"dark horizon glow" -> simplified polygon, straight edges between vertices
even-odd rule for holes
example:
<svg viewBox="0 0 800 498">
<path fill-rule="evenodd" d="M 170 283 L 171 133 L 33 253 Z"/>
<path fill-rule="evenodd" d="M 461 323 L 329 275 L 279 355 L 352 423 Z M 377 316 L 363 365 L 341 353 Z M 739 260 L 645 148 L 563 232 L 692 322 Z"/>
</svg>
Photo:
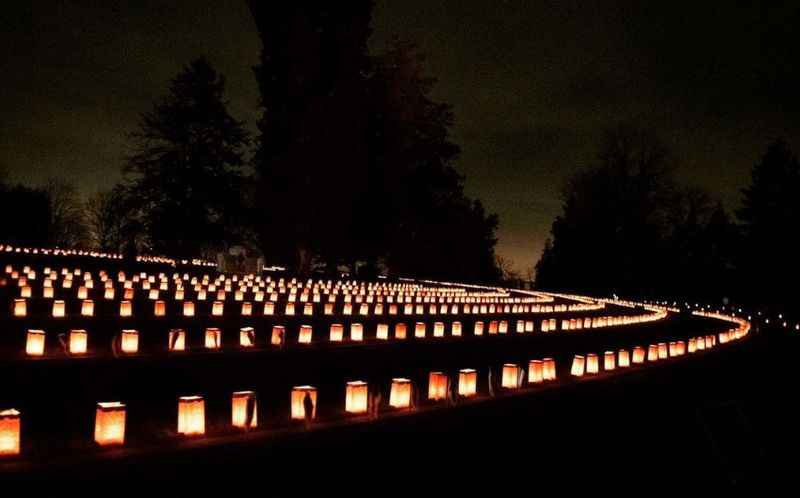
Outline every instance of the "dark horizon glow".
<svg viewBox="0 0 800 498">
<path fill-rule="evenodd" d="M 466 175 L 467 192 L 500 216 L 498 254 L 511 259 L 522 273 L 536 262 L 554 216 L 560 211 L 560 190 L 566 176 L 592 160 L 604 129 L 623 121 L 652 128 L 672 149 L 680 166 L 678 174 L 685 183 L 707 188 L 731 210 L 739 206 L 739 190 L 748 183 L 750 168 L 773 138 L 782 137 L 800 148 L 800 96 L 797 92 L 800 72 L 795 62 L 793 29 L 800 20 L 800 9 L 795 2 L 735 7 L 728 2 L 705 2 L 687 7 L 675 3 L 583 1 L 533 2 L 522 0 L 494 2 L 488 8 L 486 1 L 376 1 L 372 48 L 379 51 L 394 34 L 417 42 L 428 58 L 428 73 L 440 80 L 434 91 L 435 98 L 453 104 L 456 116 L 455 139 L 464 149 L 457 168 Z M 37 185 L 54 176 L 68 179 L 86 193 L 110 187 L 119 180 L 127 133 L 134 129 L 139 115 L 166 91 L 167 83 L 190 59 L 205 54 L 226 79 L 231 113 L 255 130 L 258 94 L 251 67 L 258 61 L 259 41 L 245 2 L 184 1 L 98 2 L 34 0 L 5 6 L 0 33 L 0 65 L 6 81 L 0 96 L 0 164 L 13 180 Z"/>
</svg>

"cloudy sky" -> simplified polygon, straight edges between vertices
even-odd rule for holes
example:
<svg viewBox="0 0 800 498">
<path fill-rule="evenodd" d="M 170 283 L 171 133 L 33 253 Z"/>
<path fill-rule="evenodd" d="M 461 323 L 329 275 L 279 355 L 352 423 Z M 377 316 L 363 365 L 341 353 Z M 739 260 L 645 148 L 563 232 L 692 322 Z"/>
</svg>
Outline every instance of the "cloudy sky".
<svg viewBox="0 0 800 498">
<path fill-rule="evenodd" d="M 467 193 L 479 198 L 501 217 L 499 252 L 522 271 L 536 263 L 553 217 L 559 212 L 561 186 L 570 173 L 592 162 L 604 130 L 623 121 L 653 129 L 672 149 L 679 162 L 679 175 L 686 183 L 705 187 L 732 209 L 738 205 L 739 191 L 749 180 L 749 169 L 771 139 L 785 137 L 800 150 L 800 76 L 795 28 L 800 25 L 799 2 L 660 1 L 378 0 L 374 11 L 372 48 L 379 51 L 393 35 L 416 41 L 428 56 L 428 73 L 439 80 L 434 97 L 453 104 L 457 119 L 454 136 L 464 151 L 457 167 L 466 176 Z M 204 53 L 227 78 L 231 112 L 253 128 L 257 115 L 257 91 L 250 67 L 256 63 L 260 43 L 244 0 L 34 1 L 5 4 L 0 33 L 0 163 L 12 180 L 35 184 L 57 175 L 74 182 L 86 193 L 115 184 L 126 147 L 126 134 L 135 128 L 137 119 L 164 91 L 168 82 L 188 60 Z"/>
</svg>

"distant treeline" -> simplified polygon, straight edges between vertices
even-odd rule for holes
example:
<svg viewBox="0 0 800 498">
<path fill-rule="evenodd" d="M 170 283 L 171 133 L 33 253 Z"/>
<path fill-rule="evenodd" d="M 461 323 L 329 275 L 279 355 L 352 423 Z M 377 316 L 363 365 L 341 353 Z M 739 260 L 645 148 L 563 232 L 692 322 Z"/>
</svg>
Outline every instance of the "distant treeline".
<svg viewBox="0 0 800 498">
<path fill-rule="evenodd" d="M 57 180 L 52 180 L 42 187 L 31 187 L 19 184 L 11 184 L 5 179 L 4 175 L 0 175 L 0 209 L 4 214 L 0 219 L 0 242 L 31 247 L 97 247 L 91 242 L 89 212 L 94 201 L 84 202 L 71 184 Z"/>
<path fill-rule="evenodd" d="M 658 138 L 647 132 L 623 126 L 609 132 L 596 162 L 572 177 L 564 189 L 562 214 L 553 221 L 551 236 L 537 265 L 536 286 L 547 289 L 566 290 L 597 295 L 612 295 L 722 301 L 789 307 L 797 303 L 796 287 L 800 273 L 796 232 L 800 224 L 800 165 L 785 141 L 779 140 L 770 145 L 752 170 L 752 182 L 743 192 L 742 204 L 733 218 L 703 190 L 680 186 L 673 176 L 674 158 Z"/>
</svg>

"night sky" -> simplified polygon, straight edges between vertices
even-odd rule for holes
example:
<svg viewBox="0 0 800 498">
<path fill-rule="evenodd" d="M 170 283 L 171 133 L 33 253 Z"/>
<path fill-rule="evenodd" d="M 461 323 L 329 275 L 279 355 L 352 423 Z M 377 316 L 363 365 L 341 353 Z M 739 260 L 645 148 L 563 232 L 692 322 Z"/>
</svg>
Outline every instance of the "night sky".
<svg viewBox="0 0 800 498">
<path fill-rule="evenodd" d="M 592 160 L 604 130 L 621 122 L 649 127 L 661 135 L 677 156 L 680 177 L 687 183 L 705 187 L 734 210 L 753 163 L 772 139 L 781 136 L 800 148 L 800 72 L 797 53 L 800 10 L 797 1 L 734 7 L 734 2 L 620 1 L 378 0 L 374 14 L 372 48 L 378 50 L 394 35 L 416 41 L 428 56 L 429 74 L 439 79 L 434 97 L 453 104 L 456 116 L 455 140 L 464 148 L 457 168 L 467 176 L 467 191 L 501 216 L 499 252 L 523 271 L 536 263 L 553 217 L 559 212 L 561 186 L 569 174 Z M 0 34 L 0 165 L 13 181 L 38 184 L 55 175 L 67 178 L 87 193 L 113 185 L 120 178 L 119 167 L 126 150 L 126 134 L 134 129 L 139 115 L 164 93 L 168 82 L 188 60 L 203 54 L 226 76 L 231 113 L 254 129 L 258 96 L 252 72 L 260 46 L 245 0 L 138 1 L 30 1 L 4 3 Z"/>
</svg>

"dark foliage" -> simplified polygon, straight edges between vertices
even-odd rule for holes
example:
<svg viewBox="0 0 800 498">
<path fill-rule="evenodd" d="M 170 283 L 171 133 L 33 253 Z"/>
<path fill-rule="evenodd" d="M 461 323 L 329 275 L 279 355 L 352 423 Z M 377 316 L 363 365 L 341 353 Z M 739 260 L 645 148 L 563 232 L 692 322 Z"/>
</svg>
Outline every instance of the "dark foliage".
<svg viewBox="0 0 800 498">
<path fill-rule="evenodd" d="M 224 78 L 213 69 L 207 60 L 201 58 L 192 62 L 172 81 L 167 95 L 149 112 L 142 115 L 138 131 L 133 134 L 134 152 L 129 158 L 125 170 L 128 177 L 123 198 L 128 213 L 139 225 L 151 251 L 182 257 L 194 257 L 236 238 L 230 227 L 236 227 L 241 218 L 241 168 L 248 139 L 242 124 L 228 113 L 224 99 Z"/>
<path fill-rule="evenodd" d="M 50 218 L 48 222 L 48 240 L 46 245 L 65 248 L 86 248 L 90 246 L 88 232 L 84 215 L 84 206 L 74 185 L 63 180 L 51 179 L 44 188 L 49 205 Z"/>
<path fill-rule="evenodd" d="M 0 231 L 3 235 L 2 242 L 29 247 L 87 248 L 92 247 L 88 239 L 83 207 L 76 189 L 72 184 L 59 180 L 50 180 L 43 188 L 33 188 L 21 185 L 10 185 L 0 180 L 0 206 L 6 214 L 0 222 Z"/>
<path fill-rule="evenodd" d="M 479 201 L 468 200 L 463 191 L 463 179 L 452 166 L 460 152 L 459 147 L 450 141 L 449 131 L 454 121 L 451 106 L 433 101 L 429 95 L 436 80 L 424 76 L 424 58 L 412 44 L 395 40 L 382 55 L 373 59 L 374 70 L 370 83 L 372 102 L 370 129 L 371 205 L 384 208 L 370 211 L 374 218 L 368 221 L 363 232 L 372 236 L 372 243 L 383 249 L 389 267 L 397 273 L 422 277 L 464 279 L 476 281 L 496 281 L 500 275 L 495 263 L 494 247 L 496 243 L 495 233 L 498 223 L 496 215 L 488 215 Z M 375 227 L 383 232 L 367 231 L 368 226 Z M 375 219 L 375 214 L 380 214 L 384 219 Z"/>
<path fill-rule="evenodd" d="M 380 57 L 367 54 L 371 1 L 336 4 L 309 2 L 291 5 L 250 2 L 263 42 L 261 61 L 255 70 L 262 96 L 263 116 L 259 123 L 260 134 L 256 156 L 258 215 L 263 250 L 268 256 L 297 267 L 301 272 L 308 271 L 314 255 L 331 267 L 363 260 L 372 271 L 382 262 L 396 275 L 493 281 L 498 278 L 494 255 L 496 216 L 486 214 L 481 204 L 464 196 L 462 179 L 452 166 L 460 150 L 448 137 L 454 119 L 449 105 L 434 102 L 429 95 L 435 81 L 423 75 L 423 59 L 412 44 L 395 42 Z"/>
<path fill-rule="evenodd" d="M 88 233 L 93 247 L 101 251 L 120 252 L 130 252 L 137 244 L 136 237 L 143 232 L 136 219 L 129 215 L 128 208 L 129 202 L 126 196 L 126 190 L 122 185 L 118 185 L 111 190 L 98 192 L 89 198 L 85 204 L 86 221 Z"/>
<path fill-rule="evenodd" d="M 258 124 L 260 132 L 254 163 L 257 174 L 257 220 L 262 249 L 268 259 L 298 267 L 303 273 L 309 270 L 313 253 L 333 261 L 352 253 L 355 231 L 354 220 L 360 197 L 366 189 L 367 154 L 365 141 L 367 116 L 365 78 L 369 68 L 367 49 L 371 2 L 360 0 L 351 2 L 250 2 L 263 45 L 259 65 L 255 69 L 264 113 Z"/>
<path fill-rule="evenodd" d="M 739 260 L 745 295 L 751 301 L 759 304 L 796 305 L 796 287 L 800 274 L 800 265 L 797 258 L 800 247 L 795 232 L 800 223 L 800 163 L 785 141 L 779 140 L 769 146 L 762 158 L 752 169 L 752 184 L 743 191 L 743 206 L 737 213 L 741 222 L 743 237 L 742 249 Z"/>
<path fill-rule="evenodd" d="M 45 191 L 20 185 L 10 185 L 0 182 L 0 211 L 6 214 L 0 217 L 0 233 L 2 233 L 2 242 L 17 245 L 37 247 L 45 246 L 49 243 L 50 237 L 49 231 L 51 218 L 49 198 Z"/>
<path fill-rule="evenodd" d="M 596 165 L 573 176 L 565 189 L 563 213 L 553 222 L 552 235 L 537 266 L 536 286 L 602 295 L 616 294 L 642 296 L 721 296 L 730 291 L 732 254 L 735 244 L 735 231 L 720 205 L 715 205 L 704 192 L 679 188 L 673 177 L 671 156 L 658 138 L 640 130 L 620 127 L 608 133 Z"/>
</svg>

